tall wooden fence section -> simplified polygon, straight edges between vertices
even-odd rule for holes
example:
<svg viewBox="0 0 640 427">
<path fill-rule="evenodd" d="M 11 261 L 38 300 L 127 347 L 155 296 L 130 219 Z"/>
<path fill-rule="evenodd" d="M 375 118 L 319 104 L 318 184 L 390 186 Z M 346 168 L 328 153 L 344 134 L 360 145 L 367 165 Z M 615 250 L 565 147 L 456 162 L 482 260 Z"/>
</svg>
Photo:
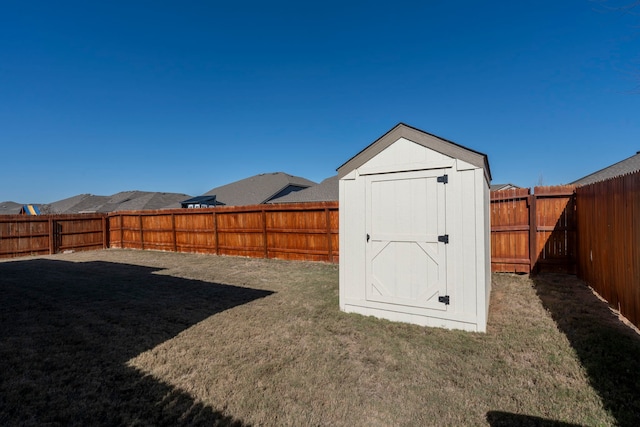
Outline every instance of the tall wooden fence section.
<svg viewBox="0 0 640 427">
<path fill-rule="evenodd" d="M 163 250 L 170 251 L 297 260 L 323 261 L 335 263 L 339 262 L 338 233 L 338 202 L 261 205 L 234 207 L 220 207 L 205 209 L 180 209 L 172 210 L 117 212 L 108 215 L 108 224 L 110 239 L 110 247 Z"/>
<path fill-rule="evenodd" d="M 492 272 L 508 272 L 529 273 L 532 267 L 530 249 L 531 196 L 530 189 L 515 189 L 491 192 L 490 212 L 491 222 L 491 260 Z"/>
<path fill-rule="evenodd" d="M 6 258 L 30 255 L 52 254 L 68 250 L 89 250 L 100 249 L 108 247 L 106 228 L 106 215 L 100 214 L 80 214 L 76 215 L 52 215 L 34 216 L 6 215 L 0 216 L 0 258 Z"/>
<path fill-rule="evenodd" d="M 575 190 L 573 186 L 554 186 L 550 187 L 535 187 L 532 195 L 530 189 L 516 189 L 491 192 L 491 222 L 492 272 L 516 272 L 523 273 L 551 271 L 569 273 L 574 273 L 576 268 L 576 231 Z"/>
<path fill-rule="evenodd" d="M 577 188 L 577 205 L 579 242 L 578 249 L 578 276 L 595 289 L 613 307 L 617 309 L 636 326 L 640 327 L 640 171 L 601 182 Z"/>
</svg>

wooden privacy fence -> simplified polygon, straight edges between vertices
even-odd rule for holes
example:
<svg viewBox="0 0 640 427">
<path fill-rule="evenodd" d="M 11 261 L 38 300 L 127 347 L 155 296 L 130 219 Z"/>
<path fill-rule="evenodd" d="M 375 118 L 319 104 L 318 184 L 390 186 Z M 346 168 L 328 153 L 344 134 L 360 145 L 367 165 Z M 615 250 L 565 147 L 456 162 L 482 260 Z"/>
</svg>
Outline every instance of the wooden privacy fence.
<svg viewBox="0 0 640 427">
<path fill-rule="evenodd" d="M 150 211 L 118 212 L 107 215 L 95 214 L 28 216 L 12 215 L 0 216 L 0 258 L 58 253 L 67 250 L 90 250 L 111 247 L 174 251 L 335 262 L 339 261 L 338 234 L 338 202 L 330 202 Z M 491 227 L 492 271 L 529 273 L 538 271 L 575 272 L 584 280 L 634 324 L 640 327 L 640 172 L 575 189 L 571 186 L 535 187 L 532 195 L 529 188 L 491 192 Z"/>
<path fill-rule="evenodd" d="M 116 212 L 108 215 L 108 227 L 111 247 L 173 251 L 298 260 L 324 261 L 335 263 L 339 262 L 338 235 L 338 202 L 261 205 L 235 207 L 221 207 L 202 209 L 183 209 L 148 211 Z"/>
<path fill-rule="evenodd" d="M 597 291 L 613 307 L 617 309 L 636 326 L 640 326 L 640 171 L 601 182 L 577 188 L 577 205 L 579 242 L 578 247 L 578 276 Z"/>
<path fill-rule="evenodd" d="M 527 273 L 549 271 L 569 273 L 575 273 L 576 265 L 576 231 L 575 188 L 571 186 L 553 186 L 549 187 L 535 187 L 532 195 L 529 189 L 516 189 L 491 192 L 491 253 L 492 272 L 514 272 Z"/>
<path fill-rule="evenodd" d="M 52 215 L 34 216 L 8 215 L 0 216 L 0 258 L 4 258 L 31 255 L 53 254 L 67 250 L 89 250 L 107 248 L 108 244 L 106 229 L 106 215 L 100 214 L 79 214 L 75 215 Z"/>
</svg>

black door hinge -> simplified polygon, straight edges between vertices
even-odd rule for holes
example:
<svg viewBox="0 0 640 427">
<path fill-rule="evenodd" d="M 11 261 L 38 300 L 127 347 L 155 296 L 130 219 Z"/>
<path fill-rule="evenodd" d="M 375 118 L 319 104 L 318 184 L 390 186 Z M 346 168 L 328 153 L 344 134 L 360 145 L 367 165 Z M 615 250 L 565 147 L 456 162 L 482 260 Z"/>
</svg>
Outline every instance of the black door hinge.
<svg viewBox="0 0 640 427">
<path fill-rule="evenodd" d="M 437 182 L 445 184 L 449 183 L 448 182 L 448 176 L 446 173 L 445 175 L 437 177 Z"/>
<path fill-rule="evenodd" d="M 447 234 L 443 235 L 438 236 L 438 242 L 444 242 L 442 243 L 448 244 L 449 242 L 449 235 Z"/>
<path fill-rule="evenodd" d="M 450 296 L 448 295 L 444 295 L 446 296 L 440 296 L 439 295 L 438 300 L 440 303 L 444 303 L 445 305 L 449 305 L 450 303 Z"/>
</svg>

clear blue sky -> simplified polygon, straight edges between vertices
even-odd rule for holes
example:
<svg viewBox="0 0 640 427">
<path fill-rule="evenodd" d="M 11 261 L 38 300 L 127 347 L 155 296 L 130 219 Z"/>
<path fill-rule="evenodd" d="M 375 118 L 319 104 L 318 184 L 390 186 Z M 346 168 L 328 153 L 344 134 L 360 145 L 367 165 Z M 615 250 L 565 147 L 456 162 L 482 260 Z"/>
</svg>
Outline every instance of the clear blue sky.
<svg viewBox="0 0 640 427">
<path fill-rule="evenodd" d="M 520 1 L 284 1 L 14 1 L 0 0 L 0 201 L 47 203 L 82 193 L 107 195 L 126 190 L 164 191 L 199 195 L 214 187 L 259 173 L 281 171 L 319 181 L 336 173 L 335 169 L 400 121 L 487 154 L 495 183 L 511 182 L 521 186 L 564 184 L 637 153 L 640 143 L 640 17 L 608 9 L 632 1 L 612 0 L 603 3 L 586 0 Z"/>
</svg>

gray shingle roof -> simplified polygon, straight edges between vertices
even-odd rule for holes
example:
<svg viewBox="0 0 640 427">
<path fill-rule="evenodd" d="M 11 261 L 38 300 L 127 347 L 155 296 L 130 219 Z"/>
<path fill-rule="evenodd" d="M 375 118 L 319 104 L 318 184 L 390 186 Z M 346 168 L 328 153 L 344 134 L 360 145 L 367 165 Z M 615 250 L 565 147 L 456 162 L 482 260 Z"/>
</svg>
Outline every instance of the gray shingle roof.
<svg viewBox="0 0 640 427">
<path fill-rule="evenodd" d="M 52 213 L 61 214 L 82 213 L 97 212 L 104 213 L 127 210 L 147 210 L 181 208 L 180 202 L 192 196 L 180 193 L 147 192 L 143 191 L 126 191 L 117 193 L 111 196 L 100 196 L 88 194 L 82 194 L 51 203 L 49 207 Z"/>
<path fill-rule="evenodd" d="M 75 196 L 74 196 L 54 202 L 50 203 L 48 207 L 51 212 L 56 214 L 68 212 L 71 208 L 77 205 L 87 198 L 91 196 L 90 194 L 80 194 Z"/>
<path fill-rule="evenodd" d="M 11 201 L 6 201 L 4 202 L 0 202 L 0 215 L 14 215 L 19 214 L 23 204 L 16 203 Z"/>
<path fill-rule="evenodd" d="M 335 175 L 324 180 L 319 184 L 269 201 L 269 203 L 295 203 L 314 202 L 337 201 L 339 200 L 339 182 L 338 175 Z"/>
<path fill-rule="evenodd" d="M 630 173 L 640 170 L 640 152 L 637 152 L 636 154 L 630 157 L 612 165 L 590 174 L 571 183 L 572 185 L 581 186 L 605 180 Z"/>
<path fill-rule="evenodd" d="M 111 202 L 117 202 L 118 206 L 112 211 L 135 210 L 153 210 L 175 208 L 181 208 L 180 202 L 191 197 L 185 194 L 179 193 L 151 192 L 135 191 L 131 192 L 119 193 L 113 196 Z"/>
<path fill-rule="evenodd" d="M 74 196 L 58 201 L 52 203 L 48 206 L 51 213 L 58 214 L 65 214 L 87 212 L 97 212 L 100 207 L 105 204 L 108 199 L 108 196 L 98 196 L 90 194 L 81 194 Z"/>
<path fill-rule="evenodd" d="M 317 184 L 316 183 L 301 177 L 291 175 L 282 172 L 266 173 L 257 175 L 214 188 L 203 195 L 216 195 L 216 200 L 229 206 L 239 206 L 261 204 L 266 203 L 274 198 L 281 197 L 293 191 L 297 191 Z"/>
</svg>

